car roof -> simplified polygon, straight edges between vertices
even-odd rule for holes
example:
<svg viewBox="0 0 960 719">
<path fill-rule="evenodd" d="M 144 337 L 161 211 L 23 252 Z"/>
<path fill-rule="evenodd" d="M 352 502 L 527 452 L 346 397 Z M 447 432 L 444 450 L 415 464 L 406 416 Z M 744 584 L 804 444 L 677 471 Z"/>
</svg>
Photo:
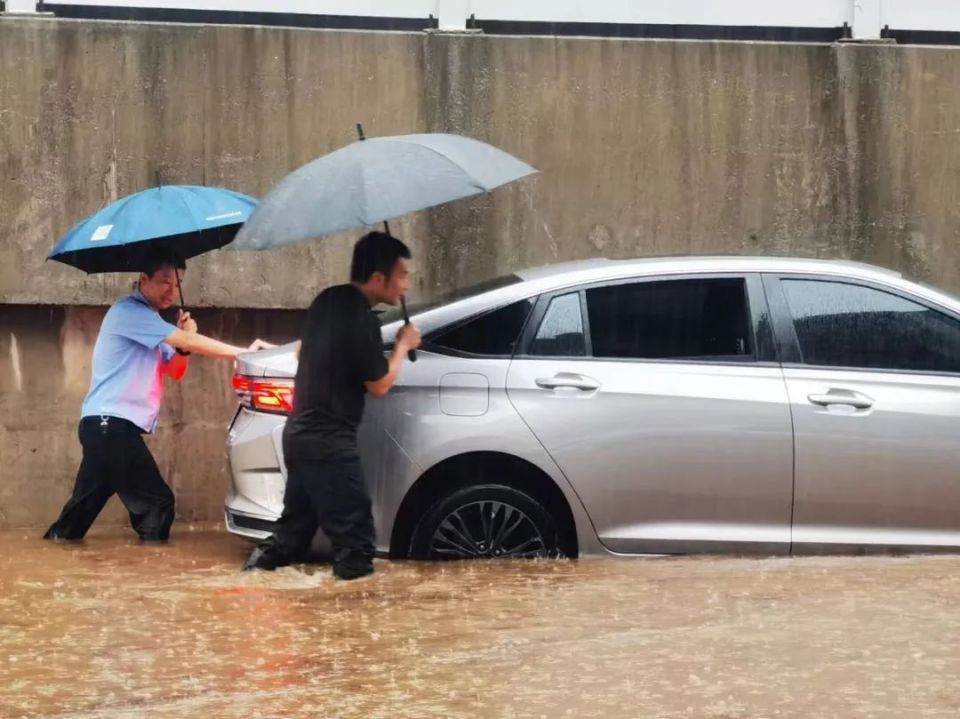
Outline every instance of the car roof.
<svg viewBox="0 0 960 719">
<path fill-rule="evenodd" d="M 794 257 L 722 255 L 706 256 L 677 256 L 618 259 L 594 258 L 535 267 L 513 273 L 520 281 L 503 285 L 495 289 L 436 306 L 417 315 L 417 322 L 425 333 L 441 328 L 449 324 L 510 302 L 579 285 L 637 277 L 684 274 L 730 273 L 770 273 L 828 275 L 874 282 L 907 290 L 955 311 L 960 311 L 960 301 L 939 290 L 905 280 L 900 272 L 851 260 L 828 260 Z M 278 351 L 278 357 L 285 363 L 280 374 L 291 373 L 297 364 L 288 346 Z M 402 322 L 397 321 L 384 325 L 384 340 L 391 343 Z M 276 372 L 277 368 L 259 369 L 259 363 L 250 359 L 246 371 L 251 374 Z M 261 360 L 271 356 L 268 350 L 255 355 Z"/>
<path fill-rule="evenodd" d="M 434 307 L 417 315 L 417 322 L 426 333 L 454 322 L 510 302 L 581 285 L 641 277 L 652 277 L 685 274 L 731 273 L 778 273 L 830 275 L 904 287 L 910 284 L 915 291 L 921 288 L 906 281 L 895 271 L 847 260 L 825 260 L 790 257 L 764 257 L 711 255 L 698 256 L 654 257 L 618 260 L 599 258 L 559 263 L 518 271 L 512 275 L 520 281 Z M 394 321 L 386 335 L 391 336 L 400 325 Z"/>
<path fill-rule="evenodd" d="M 597 258 L 552 264 L 528 269 L 516 273 L 521 280 L 541 284 L 551 284 L 554 280 L 558 285 L 606 280 L 637 275 L 691 273 L 735 272 L 779 272 L 821 274 L 839 274 L 866 279 L 886 280 L 903 277 L 900 272 L 850 260 L 828 260 L 794 257 L 713 255 L 709 256 L 672 256 L 614 260 L 603 258 Z"/>
</svg>

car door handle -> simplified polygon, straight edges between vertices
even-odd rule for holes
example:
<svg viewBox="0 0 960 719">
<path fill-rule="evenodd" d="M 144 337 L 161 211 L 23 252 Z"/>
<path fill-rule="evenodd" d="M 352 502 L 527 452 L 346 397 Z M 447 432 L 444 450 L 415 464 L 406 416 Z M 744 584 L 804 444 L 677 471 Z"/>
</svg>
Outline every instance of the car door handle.
<svg viewBox="0 0 960 719">
<path fill-rule="evenodd" d="M 577 389 L 583 391 L 593 391 L 599 389 L 601 385 L 597 380 L 579 374 L 571 373 L 560 373 L 550 378 L 539 378 L 535 380 L 536 385 L 541 388 L 552 390 L 562 388 L 568 388 Z"/>
<path fill-rule="evenodd" d="M 808 395 L 808 401 L 818 406 L 843 405 L 862 410 L 871 408 L 874 404 L 875 400 L 864 394 L 853 391 L 832 389 L 825 393 L 821 394 L 815 393 Z"/>
</svg>

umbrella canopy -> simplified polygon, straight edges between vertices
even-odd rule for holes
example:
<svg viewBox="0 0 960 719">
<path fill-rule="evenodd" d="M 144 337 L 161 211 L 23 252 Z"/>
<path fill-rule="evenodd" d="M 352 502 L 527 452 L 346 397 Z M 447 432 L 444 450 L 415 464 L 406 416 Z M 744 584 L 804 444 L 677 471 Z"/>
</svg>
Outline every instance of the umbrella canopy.
<svg viewBox="0 0 960 719">
<path fill-rule="evenodd" d="M 222 188 L 182 185 L 152 188 L 120 199 L 79 223 L 56 245 L 48 257 L 90 273 L 140 271 L 146 257 L 160 250 L 174 253 L 184 260 L 224 246 L 232 240 L 241 226 L 250 216 L 257 204 L 254 198 Z"/>
<path fill-rule="evenodd" d="M 446 134 L 420 134 L 361 140 L 307 164 L 289 175 L 263 199 L 247 223 L 238 234 L 230 248 L 245 250 L 264 250 L 342 231 L 361 228 L 414 212 L 490 191 L 497 187 L 537 172 L 533 167 L 492 146 L 470 138 Z"/>
</svg>

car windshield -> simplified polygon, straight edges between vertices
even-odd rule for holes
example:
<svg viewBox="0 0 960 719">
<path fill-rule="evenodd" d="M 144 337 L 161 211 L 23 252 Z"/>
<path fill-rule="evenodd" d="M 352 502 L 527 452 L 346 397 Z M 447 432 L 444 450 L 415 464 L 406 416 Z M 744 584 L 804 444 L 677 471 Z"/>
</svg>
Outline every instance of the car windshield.
<svg viewBox="0 0 960 719">
<path fill-rule="evenodd" d="M 456 289 L 427 302 L 408 304 L 409 315 L 419 314 L 456 301 L 476 296 L 491 291 L 516 284 L 522 281 L 517 274 L 509 274 L 490 279 L 470 286 Z M 381 323 L 385 325 L 403 319 L 401 307 L 394 307 L 379 314 Z"/>
</svg>

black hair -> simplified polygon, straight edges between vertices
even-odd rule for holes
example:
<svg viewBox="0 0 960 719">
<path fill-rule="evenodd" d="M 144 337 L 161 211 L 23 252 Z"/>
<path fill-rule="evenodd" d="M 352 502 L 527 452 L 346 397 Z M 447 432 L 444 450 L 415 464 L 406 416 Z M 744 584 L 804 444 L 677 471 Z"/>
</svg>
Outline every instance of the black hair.
<svg viewBox="0 0 960 719">
<path fill-rule="evenodd" d="M 141 271 L 151 279 L 162 267 L 170 266 L 177 270 L 186 270 L 186 264 L 180 255 L 170 250 L 158 249 L 148 254 L 141 263 Z"/>
<path fill-rule="evenodd" d="M 400 240 L 385 232 L 375 231 L 369 233 L 361 238 L 354 247 L 351 268 L 351 281 L 360 284 L 366 283 L 373 275 L 378 272 L 389 278 L 394 267 L 399 259 L 410 259 L 412 254 L 409 248 Z"/>
</svg>

